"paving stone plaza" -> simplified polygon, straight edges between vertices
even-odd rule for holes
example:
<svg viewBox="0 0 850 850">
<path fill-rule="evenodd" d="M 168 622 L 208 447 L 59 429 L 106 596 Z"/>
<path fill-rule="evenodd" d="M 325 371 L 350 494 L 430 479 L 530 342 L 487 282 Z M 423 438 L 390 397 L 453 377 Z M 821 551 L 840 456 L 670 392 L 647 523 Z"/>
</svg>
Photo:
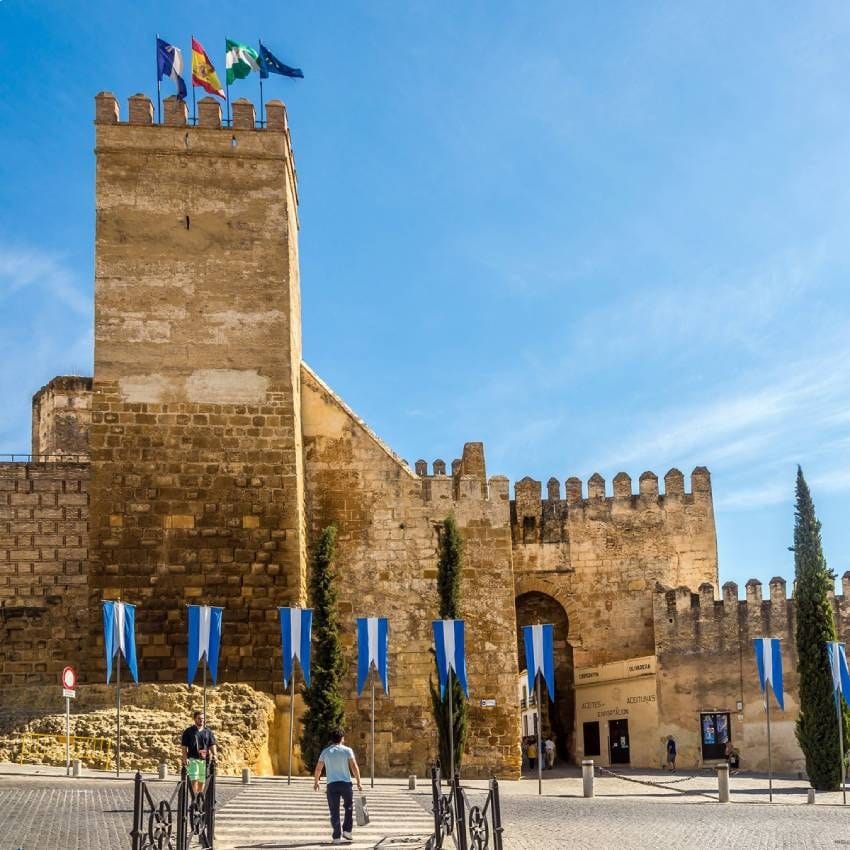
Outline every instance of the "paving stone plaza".
<svg viewBox="0 0 850 850">
<path fill-rule="evenodd" d="M 671 775 L 634 771 L 596 777 L 594 799 L 582 799 L 581 778 L 569 769 L 546 777 L 543 797 L 538 797 L 536 779 L 501 783 L 505 850 L 590 850 L 634 850 L 650 848 L 831 848 L 850 846 L 850 810 L 841 807 L 841 794 L 818 795 L 815 805 L 807 805 L 807 787 L 804 781 L 784 779 L 774 781 L 774 802 L 769 804 L 767 777 L 742 774 L 731 779 L 732 803 L 718 804 L 715 778 L 708 771 Z M 1 765 L 0 770 L 0 850 L 117 850 L 131 847 L 128 835 L 132 809 L 133 782 L 95 774 L 70 780 L 55 769 Z M 331 845 L 323 794 L 314 793 L 307 779 L 297 778 L 290 787 L 283 779 L 255 780 L 245 787 L 235 778 L 220 781 L 216 850 L 310 850 Z M 373 791 L 365 785 L 373 822 L 354 833 L 354 850 L 425 847 L 430 831 L 430 787 L 421 781 L 414 792 L 398 780 L 380 780 Z M 466 784 L 472 803 L 484 795 L 485 782 L 473 780 Z"/>
</svg>

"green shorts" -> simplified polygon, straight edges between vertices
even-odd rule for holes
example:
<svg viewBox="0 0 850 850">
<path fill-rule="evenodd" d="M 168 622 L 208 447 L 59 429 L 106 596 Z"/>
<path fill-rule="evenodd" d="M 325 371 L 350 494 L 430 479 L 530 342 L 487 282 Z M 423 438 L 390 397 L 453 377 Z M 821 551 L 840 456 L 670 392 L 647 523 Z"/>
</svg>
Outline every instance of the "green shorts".
<svg viewBox="0 0 850 850">
<path fill-rule="evenodd" d="M 196 782 L 205 782 L 206 778 L 206 763 L 204 759 L 199 759 L 189 758 L 187 766 L 187 775 L 190 780 Z"/>
</svg>

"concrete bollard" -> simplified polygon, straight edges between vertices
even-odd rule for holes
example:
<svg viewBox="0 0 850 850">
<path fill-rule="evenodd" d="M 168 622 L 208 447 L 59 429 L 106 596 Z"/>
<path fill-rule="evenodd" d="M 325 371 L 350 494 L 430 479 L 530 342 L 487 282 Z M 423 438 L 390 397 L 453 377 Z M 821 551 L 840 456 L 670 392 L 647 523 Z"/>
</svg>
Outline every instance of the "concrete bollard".
<svg viewBox="0 0 850 850">
<path fill-rule="evenodd" d="M 594 797 L 594 764 L 593 760 L 582 760 L 583 797 L 590 798 Z"/>
<path fill-rule="evenodd" d="M 251 779 L 251 772 L 250 768 L 242 768 L 242 784 L 246 785 L 250 783 Z"/>
<path fill-rule="evenodd" d="M 80 760 L 72 760 L 72 777 L 79 777 L 81 774 L 82 765 Z"/>
<path fill-rule="evenodd" d="M 815 789 L 810 787 L 807 791 L 807 804 L 815 804 Z"/>
<path fill-rule="evenodd" d="M 717 774 L 719 802 L 726 803 L 730 801 L 729 780 L 729 764 L 721 764 L 716 767 Z"/>
<path fill-rule="evenodd" d="M 160 780 L 164 780 L 168 778 L 168 765 L 165 763 L 159 763 L 158 768 L 158 777 Z"/>
<path fill-rule="evenodd" d="M 408 786 L 409 790 L 416 790 L 416 782 L 417 778 L 416 775 L 409 775 L 408 782 Z"/>
</svg>

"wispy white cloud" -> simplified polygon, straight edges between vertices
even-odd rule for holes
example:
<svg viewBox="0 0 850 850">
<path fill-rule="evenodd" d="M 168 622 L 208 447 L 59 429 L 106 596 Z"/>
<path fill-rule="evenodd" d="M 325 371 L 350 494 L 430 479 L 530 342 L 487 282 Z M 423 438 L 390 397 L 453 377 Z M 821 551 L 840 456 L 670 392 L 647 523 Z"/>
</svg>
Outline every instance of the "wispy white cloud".
<svg viewBox="0 0 850 850">
<path fill-rule="evenodd" d="M 90 315 L 92 308 L 90 294 L 85 293 L 69 269 L 65 266 L 60 258 L 34 250 L 13 248 L 6 246 L 0 246 L 0 303 L 26 288 L 32 287 L 41 289 L 45 295 L 55 298 L 80 316 Z"/>
</svg>

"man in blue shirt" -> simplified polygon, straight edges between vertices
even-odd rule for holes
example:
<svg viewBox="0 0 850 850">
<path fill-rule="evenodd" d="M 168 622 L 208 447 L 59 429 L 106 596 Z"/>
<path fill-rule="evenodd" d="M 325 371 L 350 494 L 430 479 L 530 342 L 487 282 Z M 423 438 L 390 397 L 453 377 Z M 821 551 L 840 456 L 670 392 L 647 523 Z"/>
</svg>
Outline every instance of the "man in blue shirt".
<svg viewBox="0 0 850 850">
<path fill-rule="evenodd" d="M 352 749 L 344 745 L 344 732 L 336 729 L 331 735 L 331 744 L 323 750 L 319 757 L 314 774 L 314 790 L 318 791 L 323 767 L 326 772 L 327 786 L 326 790 L 334 844 L 342 844 L 344 840 L 353 841 L 353 799 L 352 776 L 353 773 L 358 791 L 362 791 L 361 778 L 355 755 Z M 341 827 L 339 807 L 341 799 L 344 805 L 344 818 Z"/>
</svg>

